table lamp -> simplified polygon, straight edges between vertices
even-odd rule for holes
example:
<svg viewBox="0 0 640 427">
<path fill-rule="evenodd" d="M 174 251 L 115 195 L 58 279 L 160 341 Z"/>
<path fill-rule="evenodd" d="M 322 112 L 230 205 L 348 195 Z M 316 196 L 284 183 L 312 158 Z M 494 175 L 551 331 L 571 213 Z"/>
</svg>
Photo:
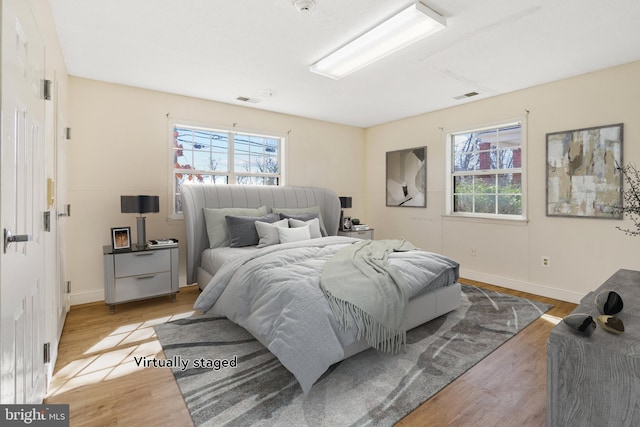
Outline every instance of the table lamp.
<svg viewBox="0 0 640 427">
<path fill-rule="evenodd" d="M 144 248 L 146 243 L 146 218 L 141 215 L 147 213 L 159 213 L 159 196 L 141 195 L 137 195 L 133 196 L 129 195 L 121 195 L 121 213 L 137 213 L 140 215 L 137 219 L 137 248 Z"/>
</svg>

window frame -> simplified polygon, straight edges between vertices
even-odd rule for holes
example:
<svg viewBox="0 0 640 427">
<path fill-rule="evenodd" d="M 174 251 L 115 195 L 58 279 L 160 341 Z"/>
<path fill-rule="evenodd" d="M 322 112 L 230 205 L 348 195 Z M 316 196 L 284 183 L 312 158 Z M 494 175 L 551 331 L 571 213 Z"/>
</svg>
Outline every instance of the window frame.
<svg viewBox="0 0 640 427">
<path fill-rule="evenodd" d="M 169 219 L 180 220 L 184 218 L 183 212 L 176 212 L 176 190 L 175 177 L 176 173 L 199 174 L 210 176 L 219 176 L 228 178 L 225 185 L 242 185 L 236 183 L 236 178 L 240 176 L 245 177 L 255 177 L 276 178 L 278 182 L 277 186 L 285 186 L 284 179 L 286 135 L 276 132 L 251 130 L 235 127 L 231 127 L 180 119 L 169 120 L 167 132 L 168 138 L 168 165 L 169 169 L 168 178 L 168 205 Z M 217 171 L 194 169 L 175 169 L 174 158 L 175 151 L 173 134 L 175 127 L 212 132 L 226 133 L 228 137 L 227 157 L 228 171 Z M 235 171 L 235 139 L 237 135 L 276 139 L 278 143 L 277 157 L 278 167 L 278 173 L 262 173 L 239 171 Z"/>
<path fill-rule="evenodd" d="M 446 174 L 446 192 L 445 215 L 452 218 L 509 221 L 528 221 L 527 200 L 528 196 L 527 185 L 527 127 L 526 118 L 518 117 L 464 128 L 445 130 Z M 520 151 L 521 155 L 520 162 L 520 168 L 465 171 L 455 171 L 454 164 L 455 148 L 454 137 L 458 135 L 501 129 L 520 124 Z M 520 173 L 521 185 L 521 215 L 493 213 L 465 212 L 455 212 L 454 193 L 454 181 L 456 176 L 470 176 L 493 175 L 497 180 L 500 175 L 507 173 Z M 500 195 L 499 190 L 496 189 L 496 198 Z M 474 191 L 473 195 L 478 194 Z"/>
</svg>

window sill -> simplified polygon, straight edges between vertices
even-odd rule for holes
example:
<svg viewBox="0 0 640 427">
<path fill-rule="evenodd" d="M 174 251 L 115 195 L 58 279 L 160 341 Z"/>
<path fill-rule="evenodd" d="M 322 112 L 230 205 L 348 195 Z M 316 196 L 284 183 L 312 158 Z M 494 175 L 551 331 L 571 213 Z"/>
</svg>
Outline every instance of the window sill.
<svg viewBox="0 0 640 427">
<path fill-rule="evenodd" d="M 184 221 L 184 215 L 182 214 L 178 215 L 176 214 L 173 215 L 168 217 L 167 219 L 167 223 L 172 224 L 176 223 L 180 223 Z"/>
<path fill-rule="evenodd" d="M 522 226 L 526 226 L 529 220 L 526 218 L 504 217 L 470 215 L 458 214 L 444 214 L 442 219 L 449 221 L 474 222 L 478 223 L 495 224 L 505 225 Z"/>
</svg>

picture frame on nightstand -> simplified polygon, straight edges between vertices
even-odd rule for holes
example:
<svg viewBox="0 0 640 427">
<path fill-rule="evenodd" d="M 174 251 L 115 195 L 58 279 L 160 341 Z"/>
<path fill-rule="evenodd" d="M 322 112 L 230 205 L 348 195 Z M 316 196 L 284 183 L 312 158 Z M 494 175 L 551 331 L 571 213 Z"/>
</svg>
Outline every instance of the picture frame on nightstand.
<svg viewBox="0 0 640 427">
<path fill-rule="evenodd" d="M 125 251 L 131 249 L 131 238 L 130 227 L 112 227 L 111 230 L 111 235 L 112 247 L 114 251 Z"/>
<path fill-rule="evenodd" d="M 346 231 L 350 230 L 352 226 L 351 217 L 344 216 L 343 219 L 341 226 L 343 231 L 344 230 Z"/>
</svg>

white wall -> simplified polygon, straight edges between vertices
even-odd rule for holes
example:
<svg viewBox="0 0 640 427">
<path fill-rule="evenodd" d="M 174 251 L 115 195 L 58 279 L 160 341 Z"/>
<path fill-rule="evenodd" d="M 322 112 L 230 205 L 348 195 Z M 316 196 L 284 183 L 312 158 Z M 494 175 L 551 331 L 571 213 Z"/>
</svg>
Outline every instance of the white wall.
<svg viewBox="0 0 640 427">
<path fill-rule="evenodd" d="M 363 220 L 374 227 L 377 238 L 406 238 L 425 249 L 444 253 L 460 262 L 462 276 L 537 294 L 574 302 L 598 286 L 619 268 L 640 269 L 640 238 L 627 237 L 615 228 L 616 224 L 627 228 L 631 222 L 596 219 L 545 217 L 545 183 L 546 133 L 595 126 L 624 123 L 624 163 L 640 163 L 640 62 L 630 64 L 540 86 L 366 129 L 366 152 L 367 216 Z M 519 117 L 527 117 L 528 141 L 527 156 L 528 180 L 528 224 L 516 224 L 494 221 L 452 219 L 445 217 L 445 134 L 447 130 L 462 129 Z M 427 145 L 427 208 L 399 208 L 385 207 L 385 152 L 422 145 Z M 541 267 L 542 255 L 551 257 L 551 267 Z"/>
<path fill-rule="evenodd" d="M 242 107 L 79 78 L 70 77 L 70 91 L 72 139 L 69 143 L 69 170 L 68 195 L 72 208 L 72 217 L 68 224 L 69 277 L 72 282 L 71 292 L 72 304 L 104 300 L 102 246 L 110 244 L 110 228 L 116 226 L 130 226 L 135 237 L 135 215 L 120 214 L 120 194 L 158 194 L 161 201 L 161 213 L 147 215 L 147 238 L 174 237 L 184 242 L 184 221 L 169 221 L 167 201 L 169 174 L 169 117 L 229 127 L 236 123 L 238 128 L 287 135 L 286 152 L 286 185 L 327 187 L 341 195 L 352 196 L 354 207 L 364 209 L 365 200 L 364 167 L 364 129 L 357 128 Z M 181 243 L 180 282 L 183 286 L 186 280 L 185 253 Z"/>
</svg>

